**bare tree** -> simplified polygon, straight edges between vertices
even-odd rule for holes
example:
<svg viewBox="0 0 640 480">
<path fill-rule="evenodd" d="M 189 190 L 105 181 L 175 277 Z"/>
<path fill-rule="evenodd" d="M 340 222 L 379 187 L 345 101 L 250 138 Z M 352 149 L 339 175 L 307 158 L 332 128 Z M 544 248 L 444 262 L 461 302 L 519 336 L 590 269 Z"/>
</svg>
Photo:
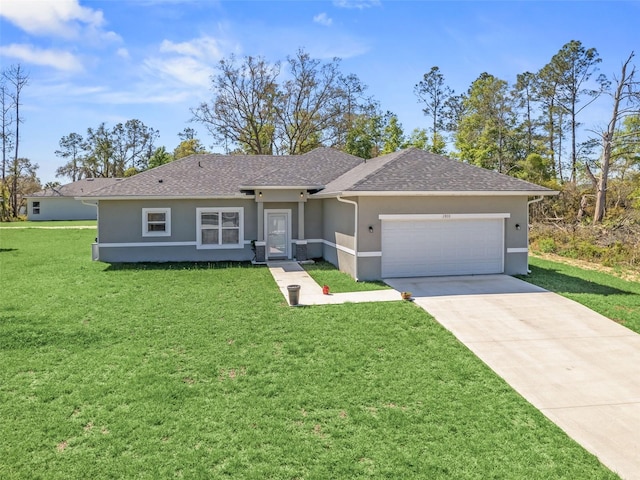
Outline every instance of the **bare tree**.
<svg viewBox="0 0 640 480">
<path fill-rule="evenodd" d="M 0 186 L 0 220 L 4 221 L 9 219 L 9 198 L 6 179 L 7 169 L 7 157 L 13 146 L 13 134 L 11 128 L 13 122 L 12 109 L 12 103 L 7 90 L 6 80 L 4 76 L 0 76 L 0 106 L 1 110 L 0 125 L 0 131 L 2 143 L 2 182 Z"/>
<path fill-rule="evenodd" d="M 203 124 L 219 144 L 223 144 L 227 152 L 235 147 L 237 151 L 250 154 L 301 154 L 321 145 L 344 147 L 348 130 L 353 127 L 355 119 L 373 102 L 362 94 L 366 88 L 355 75 L 342 76 L 339 67 L 340 60 L 335 58 L 328 63 L 315 59 L 300 49 L 295 55 L 287 58 L 287 79 L 280 82 L 280 62 L 271 64 L 261 57 L 246 57 L 239 63 L 234 56 L 220 62 L 217 75 L 212 77 L 212 90 L 214 97 L 211 102 L 202 102 L 199 107 L 191 110 L 194 120 Z"/>
<path fill-rule="evenodd" d="M 268 64 L 264 58 L 247 56 L 239 66 L 234 55 L 227 60 L 222 60 L 218 66 L 218 74 L 212 77 L 212 90 L 215 95 L 211 103 L 203 102 L 196 108 L 191 110 L 194 120 L 203 124 L 212 136 L 228 150 L 228 142 L 238 145 L 243 153 L 258 154 L 272 154 L 275 128 L 274 107 L 277 86 L 276 79 L 280 72 L 280 63 Z"/>
<path fill-rule="evenodd" d="M 631 64 L 634 55 L 633 51 L 622 65 L 620 77 L 614 76 L 615 90 L 611 94 L 613 102 L 611 118 L 605 129 L 598 133 L 602 149 L 599 174 L 597 178 L 587 166 L 587 171 L 596 188 L 596 205 L 593 220 L 594 224 L 601 222 L 605 214 L 607 190 L 610 167 L 614 158 L 613 154 L 616 143 L 623 142 L 629 137 L 633 135 L 637 136 L 637 132 L 619 132 L 618 125 L 630 116 L 636 116 L 640 114 L 640 82 L 635 78 L 636 71 L 635 66 Z"/>
<path fill-rule="evenodd" d="M 22 90 L 28 83 L 29 77 L 20 64 L 16 64 L 11 66 L 1 74 L 12 88 L 9 94 L 14 112 L 14 125 L 15 127 L 13 141 L 13 153 L 14 153 L 12 165 L 12 189 L 11 204 L 13 211 L 13 216 L 17 217 L 19 212 L 18 195 L 19 158 L 20 124 L 24 121 L 20 115 L 20 99 Z"/>
<path fill-rule="evenodd" d="M 288 58 L 289 71 L 293 78 L 286 81 L 279 90 L 275 109 L 278 121 L 276 134 L 281 152 L 292 155 L 304 153 L 325 143 L 332 144 L 334 139 L 330 137 L 334 127 L 342 118 L 343 107 L 346 103 L 345 92 L 341 87 L 341 77 L 338 58 L 334 58 L 331 62 L 322 64 L 320 60 L 312 59 L 308 53 L 300 49 L 295 56 Z"/>
<path fill-rule="evenodd" d="M 1 112 L 0 123 L 2 143 L 2 181 L 4 185 L 6 177 L 7 165 L 7 155 L 13 146 L 12 144 L 13 134 L 10 128 L 13 122 L 13 117 L 11 112 L 13 107 L 7 88 L 6 82 L 3 75 L 0 79 L 0 104 Z"/>
</svg>

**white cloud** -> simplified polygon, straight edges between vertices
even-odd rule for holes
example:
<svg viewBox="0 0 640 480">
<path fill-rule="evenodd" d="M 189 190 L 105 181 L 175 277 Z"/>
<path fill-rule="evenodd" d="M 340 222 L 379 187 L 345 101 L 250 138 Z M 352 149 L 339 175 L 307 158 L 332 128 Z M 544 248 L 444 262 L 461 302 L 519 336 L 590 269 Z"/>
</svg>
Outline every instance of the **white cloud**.
<svg viewBox="0 0 640 480">
<path fill-rule="evenodd" d="M 78 35 L 81 26 L 87 26 L 93 28 L 101 29 L 105 23 L 102 11 L 80 6 L 77 0 L 59 0 L 37 1 L 13 0 L 3 0 L 0 15 L 23 30 L 34 35 L 52 35 L 69 38 Z"/>
<path fill-rule="evenodd" d="M 223 56 L 222 49 L 218 40 L 208 35 L 188 41 L 176 43 L 166 39 L 160 44 L 157 55 L 147 58 L 143 63 L 151 78 L 158 78 L 165 81 L 171 81 L 181 86 L 193 87 L 205 89 L 210 86 L 210 78 L 213 73 L 213 67 Z"/>
<path fill-rule="evenodd" d="M 122 38 L 115 32 L 105 30 L 105 19 L 102 11 L 86 7 L 80 5 L 78 0 L 2 0 L 2 8 L 0 8 L 0 17 L 4 18 L 29 34 L 39 36 L 53 36 L 71 40 L 83 39 L 94 44 L 102 44 L 106 42 L 121 42 Z"/>
<path fill-rule="evenodd" d="M 125 48 L 119 48 L 118 50 L 117 48 L 116 54 L 121 58 L 128 60 L 130 57 L 129 51 Z"/>
<path fill-rule="evenodd" d="M 334 0 L 334 4 L 336 7 L 352 9 L 360 9 L 360 10 L 371 7 L 376 7 L 381 5 L 380 0 Z"/>
<path fill-rule="evenodd" d="M 160 52 L 165 53 L 175 53 L 181 55 L 200 59 L 211 60 L 211 59 L 218 60 L 222 58 L 222 55 L 219 43 L 215 38 L 209 37 L 203 37 L 187 42 L 175 43 L 165 39 L 160 46 Z"/>
<path fill-rule="evenodd" d="M 153 58 L 147 59 L 144 63 L 145 67 L 150 70 L 154 77 L 161 76 L 162 78 L 174 80 L 183 85 L 206 88 L 209 86 L 209 78 L 212 73 L 212 69 L 206 65 L 192 58 L 184 57 L 175 57 L 173 58 Z"/>
<path fill-rule="evenodd" d="M 325 12 L 323 12 L 313 17 L 314 22 L 327 27 L 331 26 L 333 21 Z"/>
<path fill-rule="evenodd" d="M 69 52 L 60 50 L 52 49 L 47 50 L 38 48 L 31 45 L 23 44 L 12 44 L 7 46 L 0 46 L 0 55 L 15 58 L 29 64 L 52 67 L 58 70 L 69 72 L 76 72 L 84 70 L 82 64 L 78 58 Z"/>
<path fill-rule="evenodd" d="M 160 92 L 149 91 L 147 88 L 129 91 L 115 91 L 102 94 L 95 97 L 96 102 L 112 105 L 141 105 L 176 104 L 187 101 L 190 98 L 188 92 L 175 92 L 167 93 L 166 91 Z M 116 121 L 125 121 L 125 119 Z"/>
</svg>

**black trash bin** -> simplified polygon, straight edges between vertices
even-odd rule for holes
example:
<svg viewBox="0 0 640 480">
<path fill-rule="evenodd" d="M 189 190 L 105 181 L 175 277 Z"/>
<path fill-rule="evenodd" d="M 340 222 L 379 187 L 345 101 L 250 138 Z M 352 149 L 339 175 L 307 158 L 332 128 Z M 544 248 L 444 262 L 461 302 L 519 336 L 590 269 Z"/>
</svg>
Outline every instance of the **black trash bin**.
<svg viewBox="0 0 640 480">
<path fill-rule="evenodd" d="M 291 306 L 295 306 L 299 304 L 299 299 L 300 285 L 289 285 L 287 286 L 289 298 L 289 302 Z"/>
</svg>

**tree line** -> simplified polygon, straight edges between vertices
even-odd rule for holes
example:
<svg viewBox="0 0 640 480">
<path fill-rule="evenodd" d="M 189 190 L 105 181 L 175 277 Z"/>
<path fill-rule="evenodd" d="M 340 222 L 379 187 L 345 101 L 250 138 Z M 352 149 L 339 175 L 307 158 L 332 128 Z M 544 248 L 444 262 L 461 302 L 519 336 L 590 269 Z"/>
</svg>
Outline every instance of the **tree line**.
<svg viewBox="0 0 640 480">
<path fill-rule="evenodd" d="M 382 112 L 379 103 L 366 94 L 367 86 L 354 74 L 341 74 L 339 58 L 322 63 L 301 50 L 286 59 L 287 75 L 283 80 L 281 62 L 269 63 L 264 58 L 248 56 L 241 60 L 233 56 L 221 61 L 211 83 L 213 98 L 192 109 L 193 119 L 204 125 L 216 141 L 229 153 L 268 154 L 300 154 L 322 145 L 337 148 L 364 158 L 369 158 L 410 146 L 448 155 L 465 162 L 561 190 L 560 200 L 550 204 L 547 214 L 562 219 L 585 217 L 589 209 L 594 222 L 601 222 L 609 205 L 631 207 L 635 194 L 640 193 L 640 91 L 632 52 L 610 78 L 597 71 L 601 60 L 596 48 L 587 48 L 573 39 L 563 46 L 539 71 L 519 73 L 513 85 L 485 71 L 473 81 L 467 91 L 459 94 L 447 85 L 444 75 L 437 66 L 432 67 L 415 86 L 414 92 L 428 120 L 428 126 L 405 134 L 397 116 L 391 112 Z M 605 126 L 589 125 L 584 129 L 581 121 L 590 106 L 602 96 L 609 98 L 610 117 L 601 121 Z M 614 199 L 608 197 L 608 192 L 616 190 Z"/>
<path fill-rule="evenodd" d="M 412 146 L 563 191 L 559 198 L 545 203 L 543 216 L 565 220 L 591 218 L 600 223 L 608 210 L 632 208 L 640 190 L 640 92 L 632 52 L 610 79 L 597 70 L 601 60 L 597 50 L 574 40 L 564 45 L 539 71 L 519 73 L 513 84 L 484 71 L 463 93 L 455 93 L 438 66 L 431 67 L 415 85 L 414 94 L 425 115 L 426 126 L 405 134 L 397 114 L 384 110 L 356 74 L 343 74 L 340 58 L 322 62 L 301 49 L 283 61 L 271 62 L 262 57 L 232 55 L 220 61 L 211 80 L 211 97 L 191 109 L 192 120 L 204 126 L 216 146 L 231 154 L 302 154 L 320 146 L 330 146 L 367 159 Z M 206 153 L 206 149 L 190 127 L 178 134 L 181 143 L 172 151 L 155 145 L 160 133 L 136 118 L 109 128 L 103 123 L 84 134 L 72 133 L 62 138 L 55 153 L 66 162 L 57 170 L 57 176 L 76 180 L 87 177 L 125 177 L 194 153 Z M 35 173 L 38 166 L 18 157 L 20 92 L 29 78 L 21 68 L 4 73 L 2 87 L 3 191 L 13 195 L 20 189 L 11 183 Z M 601 125 L 582 125 L 587 109 L 600 97 L 608 97 L 611 115 Z M 9 172 L 10 182 L 5 181 L 5 170 Z M 12 152 L 10 160 L 5 149 Z"/>
</svg>

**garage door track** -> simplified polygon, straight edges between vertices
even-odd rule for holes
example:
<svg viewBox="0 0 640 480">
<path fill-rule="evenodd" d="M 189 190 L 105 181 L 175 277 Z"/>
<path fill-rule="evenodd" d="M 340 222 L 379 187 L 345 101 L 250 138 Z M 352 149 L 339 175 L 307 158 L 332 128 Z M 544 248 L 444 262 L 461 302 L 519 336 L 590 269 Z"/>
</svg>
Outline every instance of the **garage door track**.
<svg viewBox="0 0 640 480">
<path fill-rule="evenodd" d="M 612 321 L 573 301 L 504 274 L 481 276 L 399 279 L 385 280 L 396 290 L 412 292 L 416 303 L 428 312 L 525 398 L 604 464 L 625 479 L 640 479 L 640 335 Z"/>
</svg>

